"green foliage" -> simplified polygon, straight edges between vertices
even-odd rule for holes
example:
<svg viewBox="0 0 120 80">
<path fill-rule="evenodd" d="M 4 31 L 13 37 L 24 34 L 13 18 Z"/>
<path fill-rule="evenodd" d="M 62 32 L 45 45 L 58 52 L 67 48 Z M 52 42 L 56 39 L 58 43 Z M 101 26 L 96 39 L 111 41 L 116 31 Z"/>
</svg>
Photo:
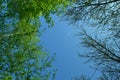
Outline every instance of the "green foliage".
<svg viewBox="0 0 120 80">
<path fill-rule="evenodd" d="M 11 76 L 8 76 L 4 79 L 7 80 L 13 80 Z"/>
<path fill-rule="evenodd" d="M 50 14 L 56 13 L 58 10 L 62 8 L 63 9 L 67 7 L 69 5 L 70 5 L 71 2 L 68 0 L 46 0 L 48 1 L 44 0 L 7 0 L 9 1 L 5 1 L 1 4 L 7 4 L 2 6 L 4 8 L 8 7 L 7 8 L 7 11 L 5 11 L 6 15 L 9 15 L 9 17 L 13 17 L 13 16 L 17 17 L 21 20 L 22 19 L 26 19 L 28 21 L 31 19 L 35 19 L 41 16 L 45 18 L 47 23 L 51 23 L 53 22 L 50 16 Z"/>
<path fill-rule="evenodd" d="M 47 53 L 43 51 L 41 45 L 39 45 L 40 41 L 40 37 L 41 33 L 39 29 L 40 29 L 40 22 L 39 18 L 42 17 L 43 17 L 47 20 L 45 21 L 50 24 L 53 23 L 53 22 L 50 16 L 51 14 L 55 13 L 61 9 L 65 8 L 72 3 L 68 0 L 2 0 L 0 3 L 0 47 L 0 79 L 3 80 L 13 80 L 11 79 L 20 80 L 49 80 L 49 78 L 53 76 L 53 80 L 55 77 L 56 71 L 52 71 L 51 69 L 52 63 L 54 60 L 54 56 L 52 57 Z"/>
</svg>

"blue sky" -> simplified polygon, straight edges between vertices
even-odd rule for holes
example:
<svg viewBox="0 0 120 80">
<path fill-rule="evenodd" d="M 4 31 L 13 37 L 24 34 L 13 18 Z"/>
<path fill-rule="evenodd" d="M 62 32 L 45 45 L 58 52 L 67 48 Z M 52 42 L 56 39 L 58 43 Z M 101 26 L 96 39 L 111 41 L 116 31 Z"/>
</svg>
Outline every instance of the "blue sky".
<svg viewBox="0 0 120 80">
<path fill-rule="evenodd" d="M 41 39 L 41 43 L 45 49 L 45 50 L 51 54 L 56 53 L 56 59 L 53 64 L 53 67 L 58 69 L 56 77 L 56 80 L 71 80 L 71 77 L 80 76 L 78 75 L 84 74 L 89 76 L 89 77 L 94 73 L 94 69 L 92 69 L 91 70 L 90 65 L 94 65 L 90 63 L 88 64 L 84 64 L 85 59 L 79 57 L 78 54 L 80 53 L 84 53 L 85 49 L 81 46 L 80 42 L 80 38 L 75 34 L 78 34 L 79 30 L 80 29 L 75 28 L 75 26 L 71 26 L 67 23 L 69 22 L 64 21 L 60 21 L 60 18 L 59 18 L 54 15 L 53 16 L 54 23 L 55 23 L 53 28 L 50 28 L 48 29 L 42 34 Z M 46 27 L 47 26 L 45 22 L 42 19 L 42 27 Z M 94 76 L 94 77 L 98 76 L 98 74 L 97 72 Z"/>
</svg>

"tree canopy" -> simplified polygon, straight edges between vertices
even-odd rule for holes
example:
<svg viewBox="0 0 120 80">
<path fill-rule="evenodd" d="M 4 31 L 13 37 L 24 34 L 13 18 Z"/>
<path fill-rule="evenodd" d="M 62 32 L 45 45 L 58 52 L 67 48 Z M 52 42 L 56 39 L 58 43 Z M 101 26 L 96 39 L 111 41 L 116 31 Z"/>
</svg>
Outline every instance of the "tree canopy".
<svg viewBox="0 0 120 80">
<path fill-rule="evenodd" d="M 117 37 L 119 36 L 120 28 L 119 30 L 120 22 L 120 13 L 119 15 L 120 11 L 120 1 L 118 0 L 83 0 L 85 1 L 81 0 L 76 0 L 75 6 L 67 9 L 67 11 L 64 15 L 68 21 L 69 20 L 72 24 L 79 23 L 81 20 L 86 21 L 84 22 L 91 24 L 89 25 L 93 27 L 94 26 L 100 27 L 104 28 L 102 27 L 106 28 L 111 31 L 111 30 L 114 31 L 111 35 L 113 35 Z"/>
<path fill-rule="evenodd" d="M 51 70 L 51 66 L 54 59 L 54 57 L 51 57 L 49 54 L 42 50 L 42 46 L 40 44 L 40 37 L 41 33 L 40 28 L 40 17 L 44 17 L 45 18 L 47 23 L 49 24 L 53 24 L 53 22 L 50 16 L 52 14 L 56 13 L 59 9 L 63 9 L 67 7 L 71 2 L 72 1 L 66 0 L 22 0 L 3 0 L 1 1 L 0 2 L 0 79 L 3 80 L 49 80 L 52 76 L 52 80 L 54 80 L 56 72 L 56 70 Z"/>
<path fill-rule="evenodd" d="M 81 21 L 86 22 L 89 26 L 93 27 L 91 30 L 95 27 L 97 29 L 96 32 L 97 34 L 95 34 L 87 32 L 87 30 L 83 29 L 83 30 L 80 34 L 81 37 L 82 35 L 82 42 L 84 47 L 91 50 L 86 53 L 87 54 L 79 55 L 88 59 L 88 61 L 94 61 L 96 66 L 97 70 L 99 70 L 106 75 L 98 79 L 102 80 L 106 79 L 107 80 L 119 80 L 120 72 L 120 44 L 120 35 L 119 37 L 120 31 L 120 0 L 76 0 L 76 3 L 74 3 L 74 7 L 68 8 L 65 14 L 64 15 L 66 20 L 70 21 L 71 24 L 79 24 Z M 103 33 L 98 33 L 100 31 L 105 32 Z M 104 35 L 104 37 L 100 37 L 100 35 Z M 83 28 L 85 27 L 82 24 Z M 105 34 L 110 33 L 107 35 Z"/>
</svg>

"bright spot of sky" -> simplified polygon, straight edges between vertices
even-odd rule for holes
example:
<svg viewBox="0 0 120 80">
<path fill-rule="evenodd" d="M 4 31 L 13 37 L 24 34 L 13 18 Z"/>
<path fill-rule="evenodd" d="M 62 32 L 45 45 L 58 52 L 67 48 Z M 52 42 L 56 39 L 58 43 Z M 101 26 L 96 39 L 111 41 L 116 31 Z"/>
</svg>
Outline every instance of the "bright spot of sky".
<svg viewBox="0 0 120 80">
<path fill-rule="evenodd" d="M 86 60 L 84 59 L 79 57 L 78 54 L 80 53 L 84 53 L 84 49 L 80 44 L 80 40 L 78 35 L 77 37 L 78 32 L 79 30 L 73 26 L 68 25 L 68 22 L 64 21 L 60 21 L 60 18 L 59 18 L 54 15 L 53 14 L 54 26 L 55 27 L 47 29 L 42 35 L 41 38 L 41 43 L 46 50 L 47 51 L 51 54 L 57 53 L 56 54 L 56 59 L 53 64 L 54 68 L 57 68 L 58 69 L 57 73 L 56 78 L 55 80 L 71 80 L 72 77 L 78 76 L 82 74 L 84 74 L 90 77 L 91 77 L 95 70 L 90 68 L 90 65 L 92 65 L 92 64 L 88 64 L 82 63 Z M 43 19 L 42 23 L 42 27 L 46 27 L 47 26 L 45 22 L 44 21 Z M 97 72 L 94 76 L 98 76 Z"/>
</svg>

